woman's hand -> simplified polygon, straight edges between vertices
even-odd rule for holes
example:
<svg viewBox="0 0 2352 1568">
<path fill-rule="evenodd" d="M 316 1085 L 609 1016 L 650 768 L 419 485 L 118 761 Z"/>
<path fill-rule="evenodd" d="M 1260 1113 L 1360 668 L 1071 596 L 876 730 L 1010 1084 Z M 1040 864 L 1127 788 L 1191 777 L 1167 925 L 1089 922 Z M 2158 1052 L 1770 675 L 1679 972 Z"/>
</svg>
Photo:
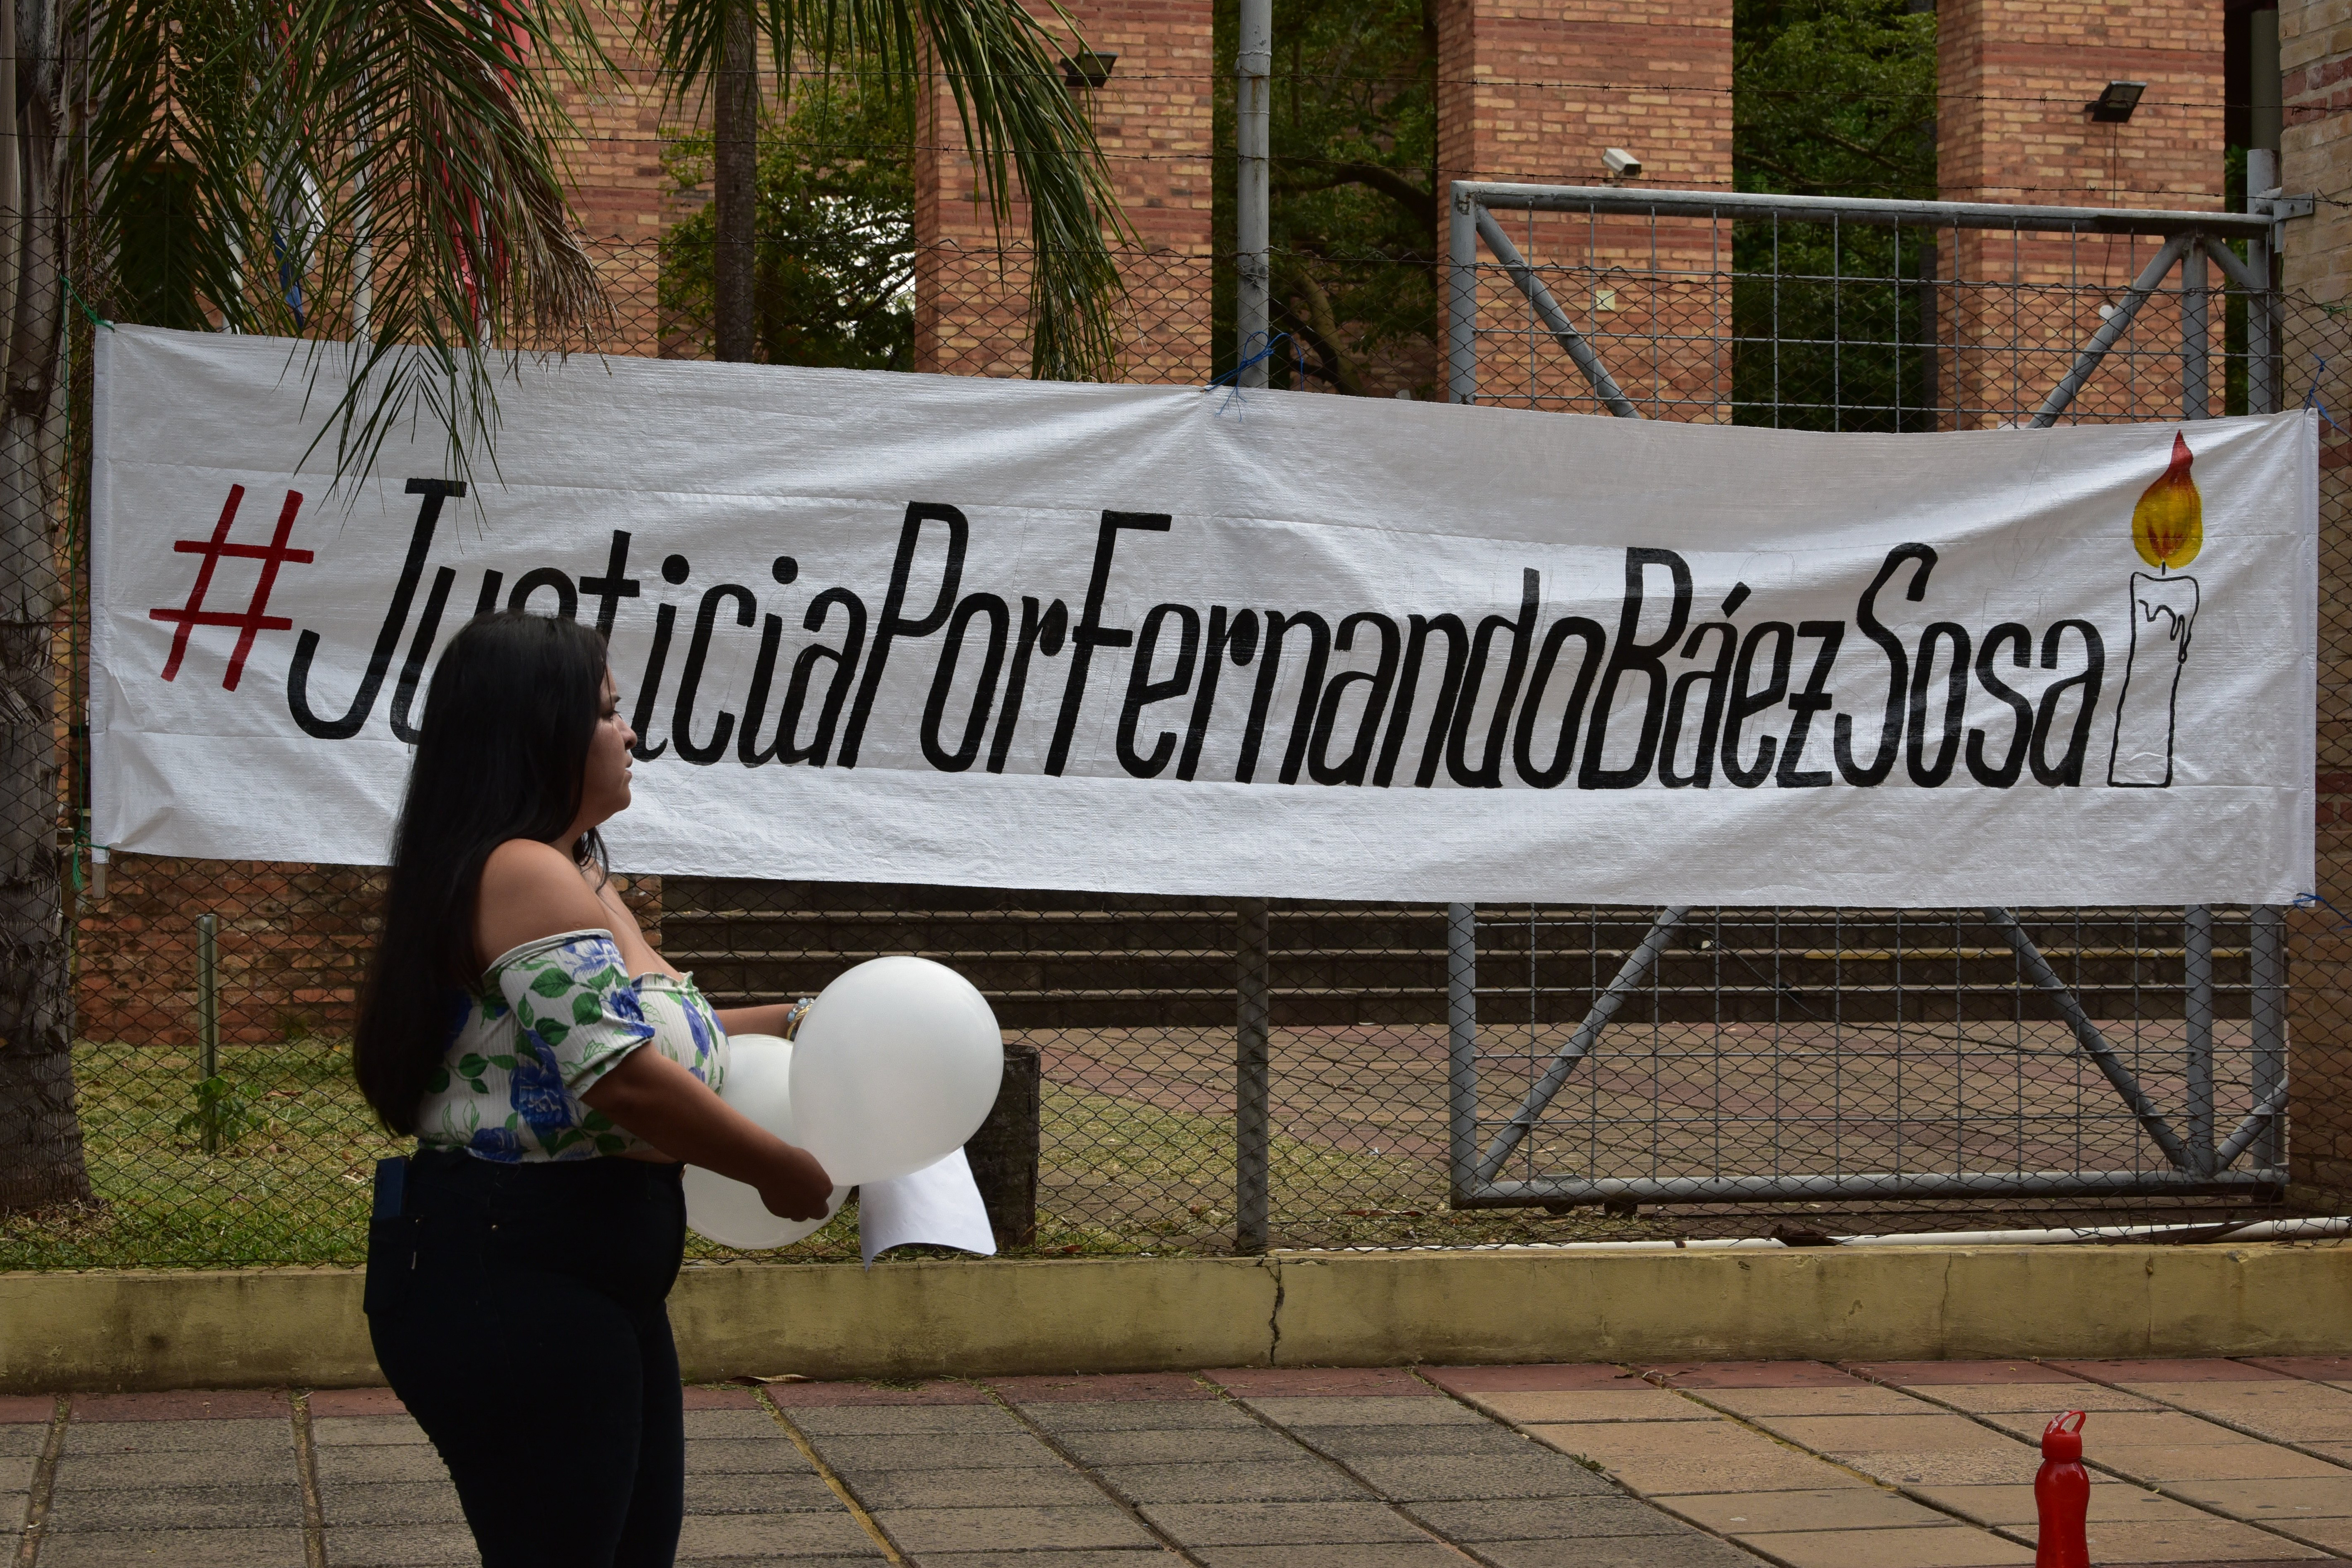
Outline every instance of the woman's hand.
<svg viewBox="0 0 2352 1568">
<path fill-rule="evenodd" d="M 764 1206 L 776 1216 L 795 1221 L 809 1221 L 825 1216 L 833 1190 L 833 1183 L 818 1161 L 805 1150 L 779 1142 L 783 1153 L 772 1176 L 755 1184 Z"/>
<path fill-rule="evenodd" d="M 803 1221 L 824 1216 L 833 1184 L 818 1161 L 805 1150 L 791 1145 L 742 1115 L 682 1067 L 649 1047 L 638 1047 L 581 1096 L 588 1105 L 666 1154 L 754 1186 L 769 1211 L 782 1217 Z"/>
</svg>

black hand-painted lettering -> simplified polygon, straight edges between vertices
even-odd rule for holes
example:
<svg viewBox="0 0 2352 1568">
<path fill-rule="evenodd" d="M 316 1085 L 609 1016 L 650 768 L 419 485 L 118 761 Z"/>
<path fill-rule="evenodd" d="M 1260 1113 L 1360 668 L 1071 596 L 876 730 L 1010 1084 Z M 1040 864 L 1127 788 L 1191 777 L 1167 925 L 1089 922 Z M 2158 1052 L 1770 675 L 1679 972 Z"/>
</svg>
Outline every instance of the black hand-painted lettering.
<svg viewBox="0 0 2352 1568">
<path fill-rule="evenodd" d="M 405 558 L 362 682 L 344 715 L 332 721 L 317 716 L 309 703 L 309 677 L 321 640 L 320 633 L 307 629 L 300 634 L 288 677 L 288 697 L 290 714 L 305 733 L 321 740 L 341 740 L 358 733 L 371 713 L 399 643 L 429 552 L 444 500 L 466 495 L 465 482 L 413 478 L 406 482 L 405 493 L 422 497 Z"/>
<path fill-rule="evenodd" d="M 1833 782 L 1828 770 L 1800 771 L 1813 716 L 1831 708 L 1834 700 L 1825 687 L 1845 628 L 1843 621 L 1808 621 L 1798 624 L 1798 637 L 1820 640 L 1814 664 L 1803 689 L 1788 697 L 1787 705 L 1793 712 L 1774 783 L 1780 788 L 1826 788 Z"/>
<path fill-rule="evenodd" d="M 1307 762 L 1308 775 L 1317 784 L 1361 785 L 1371 763 L 1401 655 L 1402 638 L 1394 619 L 1371 612 L 1355 612 L 1342 620 L 1336 630 L 1334 647 L 1339 653 L 1352 652 L 1358 626 L 1372 627 L 1380 637 L 1380 656 L 1374 670 L 1346 670 L 1328 680 L 1318 709 Z M 1355 739 L 1346 756 L 1338 764 L 1329 761 L 1329 748 L 1344 704 L 1356 685 L 1365 686 L 1364 704 L 1357 722 Z"/>
<path fill-rule="evenodd" d="M 457 575 L 454 568 L 438 567 L 395 688 L 389 718 L 395 737 L 412 745 L 421 738 L 421 732 L 411 721 L 413 705 L 437 635 L 439 624 Z"/>
<path fill-rule="evenodd" d="M 1304 629 L 1307 637 L 1307 651 L 1278 780 L 1285 784 L 1296 783 L 1311 737 L 1313 720 L 1330 649 L 1331 631 L 1324 618 L 1311 611 L 1290 614 L 1267 609 L 1263 615 L 1264 638 L 1254 692 L 1235 770 L 1235 782 L 1252 783 L 1282 666 L 1283 641 L 1290 631 Z"/>
<path fill-rule="evenodd" d="M 758 738 L 766 718 L 783 626 L 782 618 L 771 613 L 762 617 L 761 640 L 748 693 L 738 744 L 738 760 L 746 767 L 758 767 L 775 758 L 784 739 L 781 727 L 771 741 L 762 746 Z"/>
<path fill-rule="evenodd" d="M 638 737 L 631 753 L 638 761 L 655 760 L 667 752 L 669 742 L 651 743 L 650 731 L 676 625 L 677 607 L 666 603 L 657 607 L 654 635 L 640 683 L 630 725 Z"/>
<path fill-rule="evenodd" d="M 499 569 L 491 568 L 485 571 L 481 586 L 474 611 L 475 617 L 494 613 L 498 607 L 504 574 Z"/>
<path fill-rule="evenodd" d="M 1172 521 L 1168 514 L 1129 512 L 1107 510 L 1102 512 L 1088 586 L 1079 619 L 1070 633 L 1071 662 L 1064 696 L 1044 771 L 1056 776 L 1064 771 L 1074 737 L 1087 680 L 1094 648 L 1100 647 L 1129 647 L 1133 632 L 1125 628 L 1105 628 L 1100 618 L 1119 531 L 1129 530 L 1168 532 Z"/>
<path fill-rule="evenodd" d="M 1038 599 L 1024 595 L 1021 626 L 1015 640 L 1011 667 L 1006 676 L 1003 709 L 999 714 L 985 771 L 1002 774 L 1015 733 L 1033 653 L 1057 658 L 1064 647 L 1068 627 L 1068 614 L 1066 605 L 1057 598 L 1041 611 Z"/>
<path fill-rule="evenodd" d="M 1878 751 L 1868 764 L 1858 763 L 1852 752 L 1853 715 L 1839 713 L 1834 725 L 1834 757 L 1839 772 L 1849 784 L 1874 787 L 1888 777 L 1899 755 L 1908 697 L 1907 658 L 1902 640 L 1878 619 L 1874 612 L 1877 596 L 1906 561 L 1918 563 L 1904 595 L 1913 603 L 1922 599 L 1938 556 L 1931 547 L 1910 542 L 1892 549 L 1856 606 L 1855 625 L 1884 651 L 1890 664 L 1889 683 Z"/>
<path fill-rule="evenodd" d="M 509 595 L 507 606 L 509 610 L 529 612 L 529 599 L 540 588 L 553 587 L 557 597 L 555 614 L 558 618 L 575 619 L 578 606 L 578 594 L 569 574 L 555 567 L 541 567 L 529 572 L 517 581 Z"/>
<path fill-rule="evenodd" d="M 720 605 L 730 599 L 735 603 L 735 624 L 745 628 L 754 624 L 758 604 L 751 589 L 739 584 L 720 584 L 707 590 L 700 600 L 672 717 L 671 730 L 680 759 L 690 763 L 708 766 L 723 755 L 733 734 L 737 718 L 721 708 L 718 715 L 709 742 L 696 744 L 690 733 L 693 710 Z M 747 725 L 756 721 L 756 713 L 746 719 Z"/>
<path fill-rule="evenodd" d="M 625 574 L 632 536 L 630 531 L 613 530 L 607 565 L 602 576 L 583 577 L 578 584 L 581 592 L 594 597 L 598 606 L 595 626 L 599 634 L 609 639 L 615 621 L 619 599 L 640 597 L 640 582 Z"/>
<path fill-rule="evenodd" d="M 2097 628 L 2085 620 L 2068 618 L 2053 623 L 2044 635 L 2040 661 L 2042 669 L 2058 668 L 2063 634 L 2073 629 L 2083 640 L 2085 663 L 2082 672 L 2046 687 L 2041 698 L 2030 755 L 2032 770 L 2038 783 L 2053 787 L 2078 787 L 2104 673 L 2104 644 Z M 2078 686 L 2082 692 L 2065 752 L 2056 763 L 2050 762 L 2047 751 L 2063 698 Z"/>
<path fill-rule="evenodd" d="M 1603 665 L 1607 637 L 1603 628 L 1589 617 L 1571 616 L 1557 620 L 1549 629 L 1528 678 L 1528 690 L 1515 729 L 1513 761 L 1519 776 L 1533 788 L 1552 789 L 1564 782 L 1571 767 L 1586 703 Z M 1534 733 L 1540 710 L 1567 638 L 1576 637 L 1581 644 L 1574 682 L 1560 717 L 1551 763 L 1539 767 L 1533 759 Z"/>
<path fill-rule="evenodd" d="M 1661 744 L 1658 770 L 1661 784 L 1665 788 L 1710 787 L 1714 773 L 1717 749 L 1738 638 L 1737 629 L 1727 621 L 1707 622 L 1693 629 L 1679 654 L 1684 660 L 1694 659 L 1709 634 L 1720 634 L 1720 647 L 1713 664 L 1685 673 L 1676 679 L 1669 702 Z M 1704 684 L 1706 691 L 1691 773 L 1680 775 L 1675 766 L 1693 688 Z M 1725 602 L 1733 607 L 1747 595 L 1743 584 Z"/>
<path fill-rule="evenodd" d="M 1448 737 L 1446 761 L 1449 776 L 1462 787 L 1502 788 L 1501 771 L 1509 737 L 1513 710 L 1533 644 L 1540 591 L 1539 573 L 1523 568 L 1521 605 L 1516 620 L 1494 615 L 1483 618 L 1475 632 Z M 1512 647 L 1495 694 L 1483 755 L 1475 762 L 1466 756 L 1468 734 L 1496 637 L 1508 634 Z"/>
<path fill-rule="evenodd" d="M 835 605 L 845 611 L 845 629 L 839 648 L 818 643 L 803 648 L 796 657 L 779 723 L 777 758 L 785 764 L 825 765 L 835 726 L 852 687 L 865 641 L 867 614 L 862 600 L 847 588 L 834 587 L 814 596 L 803 616 L 803 628 L 815 633 L 824 629 Z M 824 661 L 834 666 L 822 703 L 818 722 L 806 746 L 799 743 L 800 722 L 816 664 Z"/>
<path fill-rule="evenodd" d="M 1636 546 L 1626 551 L 1624 594 L 1618 633 L 1593 702 L 1593 710 L 1578 778 L 1579 789 L 1627 789 L 1639 785 L 1652 771 L 1670 689 L 1662 656 L 1680 643 L 1688 620 L 1693 587 L 1689 566 L 1675 552 Z M 1643 676 L 1646 690 L 1634 759 L 1624 768 L 1605 767 L 1604 748 L 1612 714 L 1624 677 L 1632 672 Z M 1645 568 L 1659 566 L 1670 572 L 1674 593 L 1667 626 L 1659 637 L 1644 644 L 1635 637 L 1643 605 Z"/>
<path fill-rule="evenodd" d="M 959 602 L 950 620 L 919 727 L 919 741 L 925 758 L 940 772 L 965 772 L 978 756 L 995 697 L 996 683 L 1006 655 L 1010 631 L 1010 609 L 1003 599 L 992 594 L 976 593 Z M 943 745 L 941 729 L 964 641 L 973 620 L 984 616 L 990 621 L 981 669 L 960 739 L 952 748 Z"/>
<path fill-rule="evenodd" d="M 1762 622 L 1750 628 L 1742 644 L 1735 668 L 1724 719 L 1722 750 L 1724 777 L 1739 788 L 1759 787 L 1771 773 L 1778 742 L 1772 735 L 1759 736 L 1756 762 L 1751 768 L 1739 761 L 1743 728 L 1750 718 L 1780 706 L 1787 694 L 1796 634 L 1795 627 L 1785 622 Z M 1759 690 L 1749 684 L 1757 657 L 1768 638 L 1771 643 L 1769 683 Z"/>
<path fill-rule="evenodd" d="M 1392 780 L 1419 693 L 1419 679 L 1426 642 L 1432 632 L 1444 635 L 1446 650 L 1434 705 L 1424 731 L 1413 787 L 1430 787 L 1443 759 L 1444 739 L 1449 731 L 1468 657 L 1470 637 L 1460 616 L 1443 613 L 1435 616 L 1408 616 L 1404 657 L 1398 679 L 1393 707 L 1373 781 L 1377 787 L 1387 787 Z"/>
<path fill-rule="evenodd" d="M 1924 788 L 1938 787 L 1948 778 L 1961 756 L 1961 730 L 1967 701 L 1971 638 L 1966 629 L 1951 622 L 1936 622 L 1925 628 L 1917 649 L 1910 690 L 1906 770 L 1913 782 Z M 1925 759 L 1927 725 L 1927 702 L 1938 641 L 1949 641 L 1951 649 L 1945 700 L 1940 718 L 1938 748 L 1932 763 Z"/>
<path fill-rule="evenodd" d="M 877 619 L 872 647 L 842 740 L 837 764 L 845 768 L 856 766 L 866 730 L 892 647 L 898 638 L 925 637 L 941 628 L 957 603 L 962 563 L 969 541 L 969 524 L 961 510 L 945 504 L 917 502 L 908 505 L 882 609 Z M 903 616 L 914 562 L 926 522 L 941 522 L 948 529 L 948 542 L 937 594 L 930 608 L 918 617 Z"/>
<path fill-rule="evenodd" d="M 1177 773 L 1179 780 L 1192 781 L 1196 775 L 1223 666 L 1228 659 L 1234 668 L 1247 667 L 1255 658 L 1259 629 L 1256 611 L 1246 608 L 1230 614 L 1224 605 L 1213 605 L 1210 609 L 1200 681 L 1193 700 Z"/>
<path fill-rule="evenodd" d="M 2025 696 L 2003 681 L 1996 671 L 1997 651 L 2004 646 L 2012 647 L 2011 668 L 2029 668 L 2032 638 L 2029 628 L 2016 622 L 2000 624 L 1988 632 L 1979 649 L 1975 665 L 1978 679 L 1986 691 L 2011 709 L 2014 716 L 2013 734 L 2001 763 L 1988 764 L 1985 752 L 1988 731 L 1972 728 L 1969 732 L 1965 757 L 1970 775 L 1979 783 L 1993 788 L 2012 788 L 2023 769 L 2034 726 L 2033 708 Z"/>
<path fill-rule="evenodd" d="M 1180 604 L 1154 605 L 1140 623 L 1116 737 L 1116 753 L 1121 765 L 1132 777 L 1151 778 L 1162 772 L 1180 745 L 1176 733 L 1165 730 L 1158 735 L 1148 756 L 1137 752 L 1137 731 L 1146 707 L 1181 696 L 1191 689 L 1199 649 L 1202 623 L 1198 611 Z M 1155 681 L 1151 677 L 1161 626 L 1171 617 L 1180 620 L 1180 644 L 1173 668 L 1166 679 Z"/>
</svg>

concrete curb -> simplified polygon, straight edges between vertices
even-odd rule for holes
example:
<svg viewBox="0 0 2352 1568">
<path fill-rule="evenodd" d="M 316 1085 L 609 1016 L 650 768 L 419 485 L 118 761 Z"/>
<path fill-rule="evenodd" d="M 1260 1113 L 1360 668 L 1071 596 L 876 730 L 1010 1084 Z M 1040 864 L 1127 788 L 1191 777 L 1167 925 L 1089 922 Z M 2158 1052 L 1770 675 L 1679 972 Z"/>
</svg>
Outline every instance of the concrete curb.
<svg viewBox="0 0 2352 1568">
<path fill-rule="evenodd" d="M 1214 1366 L 1816 1359 L 1890 1361 L 2040 1357 L 2084 1359 L 2341 1353 L 2352 1349 L 2352 1243 L 2229 1246 L 1808 1248 L 1751 1252 L 1605 1254 L 1538 1250 L 1290 1254 L 1248 1258 L 1128 1258 L 887 1263 L 869 1273 L 836 1265 L 750 1264 L 688 1268 L 670 1300 L 683 1364 L 691 1381 L 793 1372 L 824 1379 L 1126 1371 Z M 380 1384 L 361 1306 L 361 1269 L 0 1273 L 0 1393 Z"/>
</svg>

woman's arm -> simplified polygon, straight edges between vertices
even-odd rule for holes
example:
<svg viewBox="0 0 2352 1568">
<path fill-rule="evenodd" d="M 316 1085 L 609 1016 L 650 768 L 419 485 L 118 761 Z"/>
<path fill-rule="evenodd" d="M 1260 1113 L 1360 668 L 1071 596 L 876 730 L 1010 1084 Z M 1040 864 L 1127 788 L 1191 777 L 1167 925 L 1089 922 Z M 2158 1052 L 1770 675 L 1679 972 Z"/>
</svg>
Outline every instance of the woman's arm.
<svg viewBox="0 0 2352 1568">
<path fill-rule="evenodd" d="M 697 1163 L 756 1187 L 769 1209 L 783 1217 L 804 1220 L 823 1215 L 832 1185 L 815 1158 L 757 1127 L 681 1067 L 655 1051 L 635 1048 L 580 1097 L 585 1103 L 672 1157 Z M 612 928 L 613 917 L 568 857 L 550 845 L 514 839 L 495 849 L 485 864 L 476 913 L 476 936 L 482 963 L 527 942 L 569 931 Z"/>
<path fill-rule="evenodd" d="M 784 1037 L 790 1015 L 795 1004 L 775 1004 L 756 1006 L 719 1010 L 715 1013 L 721 1026 L 729 1035 L 749 1034 Z"/>
<path fill-rule="evenodd" d="M 687 1069 L 656 1051 L 640 1048 L 631 1053 L 581 1096 L 589 1106 L 669 1155 L 754 1186 L 767 1209 L 783 1218 L 804 1221 L 824 1216 L 834 1184 L 814 1156 L 767 1131 L 728 1105 Z"/>
</svg>

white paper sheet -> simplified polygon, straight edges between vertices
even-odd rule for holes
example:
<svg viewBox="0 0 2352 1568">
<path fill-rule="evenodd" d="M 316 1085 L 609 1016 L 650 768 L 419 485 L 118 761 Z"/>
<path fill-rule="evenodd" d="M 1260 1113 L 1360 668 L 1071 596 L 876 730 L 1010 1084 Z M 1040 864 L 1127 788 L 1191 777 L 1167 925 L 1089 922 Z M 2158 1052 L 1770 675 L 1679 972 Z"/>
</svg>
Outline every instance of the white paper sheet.
<svg viewBox="0 0 2352 1568">
<path fill-rule="evenodd" d="M 859 1194 L 860 1252 L 868 1268 L 882 1252 L 901 1245 L 920 1244 L 954 1247 L 982 1256 L 993 1256 L 996 1248 L 991 1226 L 963 1150 L 959 1149 L 938 1163 L 905 1176 L 862 1185 Z"/>
</svg>

